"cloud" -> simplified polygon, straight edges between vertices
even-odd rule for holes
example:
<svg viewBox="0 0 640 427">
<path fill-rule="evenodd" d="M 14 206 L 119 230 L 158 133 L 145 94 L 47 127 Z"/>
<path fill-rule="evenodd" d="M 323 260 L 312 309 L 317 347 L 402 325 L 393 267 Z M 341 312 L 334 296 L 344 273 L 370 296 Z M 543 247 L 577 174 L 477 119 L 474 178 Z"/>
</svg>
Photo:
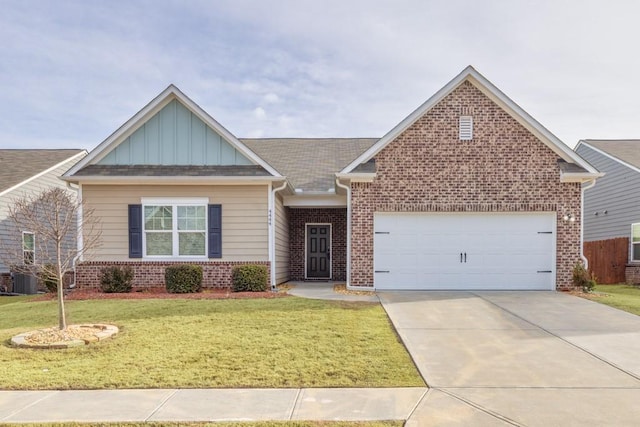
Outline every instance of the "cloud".
<svg viewBox="0 0 640 427">
<path fill-rule="evenodd" d="M 254 109 L 253 112 L 254 117 L 258 120 L 265 120 L 267 116 L 266 112 L 262 107 L 258 107 Z"/>
<path fill-rule="evenodd" d="M 480 2 L 426 0 L 368 1 L 259 1 L 234 0 L 178 2 L 107 2 L 93 5 L 80 0 L 64 2 L 7 2 L 0 17 L 0 146 L 94 147 L 172 82 L 237 136 L 260 135 L 321 137 L 334 136 L 382 136 L 470 63 L 555 134 L 572 146 L 583 137 L 638 137 L 634 118 L 640 116 L 639 89 L 632 71 L 640 67 L 635 31 L 640 5 L 636 2 L 565 1 L 507 2 L 496 0 Z"/>
</svg>

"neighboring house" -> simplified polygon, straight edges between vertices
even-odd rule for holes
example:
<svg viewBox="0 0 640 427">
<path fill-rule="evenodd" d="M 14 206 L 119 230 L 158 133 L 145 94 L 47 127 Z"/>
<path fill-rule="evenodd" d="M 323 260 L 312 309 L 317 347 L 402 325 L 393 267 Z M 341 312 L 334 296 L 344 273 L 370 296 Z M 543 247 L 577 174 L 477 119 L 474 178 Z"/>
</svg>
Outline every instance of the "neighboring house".
<svg viewBox="0 0 640 427">
<path fill-rule="evenodd" d="M 584 203 L 584 231 L 585 253 L 589 254 L 589 265 L 598 280 L 604 283 L 619 283 L 625 281 L 632 283 L 640 283 L 640 140 L 581 140 L 575 148 L 576 152 L 605 174 L 594 187 L 585 190 Z"/>
<path fill-rule="evenodd" d="M 45 190 L 56 187 L 68 189 L 68 184 L 60 179 L 61 175 L 88 153 L 84 150 L 72 149 L 0 149 L 0 241 L 0 252 L 0 285 L 8 286 L 10 279 L 10 267 L 2 262 L 8 258 L 12 258 L 15 264 L 29 263 L 33 260 L 39 261 L 39 255 L 36 250 L 35 240 L 39 237 L 33 234 L 33 230 L 19 230 L 23 238 L 22 257 L 16 258 L 15 254 L 21 252 L 20 243 L 16 241 L 13 224 L 8 218 L 9 208 L 13 201 L 28 196 L 34 196 Z M 75 196 L 76 190 L 68 190 Z"/>
<path fill-rule="evenodd" d="M 581 258 L 581 184 L 596 179 L 600 174 L 470 66 L 380 139 L 238 139 L 172 84 L 62 177 L 79 185 L 82 200 L 102 218 L 103 247 L 77 265 L 78 284 L 97 287 L 100 269 L 107 265 L 133 265 L 136 286 L 162 286 L 165 266 L 180 262 L 203 265 L 205 286 L 229 286 L 232 266 L 245 263 L 264 264 L 270 269 L 272 285 L 289 280 L 345 280 L 350 287 L 384 289 L 561 289 L 570 288 L 572 268 Z"/>
</svg>

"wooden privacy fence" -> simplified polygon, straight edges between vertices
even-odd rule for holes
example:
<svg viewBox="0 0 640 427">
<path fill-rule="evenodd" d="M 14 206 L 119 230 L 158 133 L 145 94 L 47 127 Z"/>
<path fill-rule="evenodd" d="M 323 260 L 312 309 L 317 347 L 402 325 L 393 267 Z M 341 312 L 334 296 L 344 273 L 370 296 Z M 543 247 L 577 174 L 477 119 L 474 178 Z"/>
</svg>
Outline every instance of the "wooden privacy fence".
<svg viewBox="0 0 640 427">
<path fill-rule="evenodd" d="M 625 268 L 628 261 L 629 239 L 625 237 L 619 238 L 588 242 L 584 242 L 584 254 L 588 260 L 590 273 L 594 276 L 598 283 L 605 284 L 625 283 Z"/>
</svg>

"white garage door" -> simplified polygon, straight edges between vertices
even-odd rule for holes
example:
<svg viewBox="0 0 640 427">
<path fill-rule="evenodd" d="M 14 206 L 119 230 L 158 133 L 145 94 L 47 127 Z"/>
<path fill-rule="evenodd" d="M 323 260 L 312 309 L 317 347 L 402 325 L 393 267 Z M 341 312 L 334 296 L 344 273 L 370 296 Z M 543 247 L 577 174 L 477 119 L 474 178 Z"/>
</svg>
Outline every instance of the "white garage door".
<svg viewBox="0 0 640 427">
<path fill-rule="evenodd" d="M 427 214 L 376 213 L 374 219 L 374 284 L 376 289 L 401 290 L 417 289 L 432 290 L 555 290 L 555 248 L 556 236 L 555 213 L 515 213 L 511 214 L 465 213 Z"/>
</svg>

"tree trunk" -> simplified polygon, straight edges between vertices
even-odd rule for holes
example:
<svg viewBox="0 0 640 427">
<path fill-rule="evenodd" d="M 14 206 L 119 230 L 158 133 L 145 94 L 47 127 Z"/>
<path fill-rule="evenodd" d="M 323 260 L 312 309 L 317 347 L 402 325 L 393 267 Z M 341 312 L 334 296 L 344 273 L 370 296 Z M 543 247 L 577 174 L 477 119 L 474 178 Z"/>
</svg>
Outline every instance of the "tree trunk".
<svg viewBox="0 0 640 427">
<path fill-rule="evenodd" d="M 59 326 L 59 330 L 66 330 L 67 326 L 66 322 L 66 318 L 64 306 L 64 291 L 63 274 L 59 272 L 58 277 L 58 304 Z"/>
</svg>

